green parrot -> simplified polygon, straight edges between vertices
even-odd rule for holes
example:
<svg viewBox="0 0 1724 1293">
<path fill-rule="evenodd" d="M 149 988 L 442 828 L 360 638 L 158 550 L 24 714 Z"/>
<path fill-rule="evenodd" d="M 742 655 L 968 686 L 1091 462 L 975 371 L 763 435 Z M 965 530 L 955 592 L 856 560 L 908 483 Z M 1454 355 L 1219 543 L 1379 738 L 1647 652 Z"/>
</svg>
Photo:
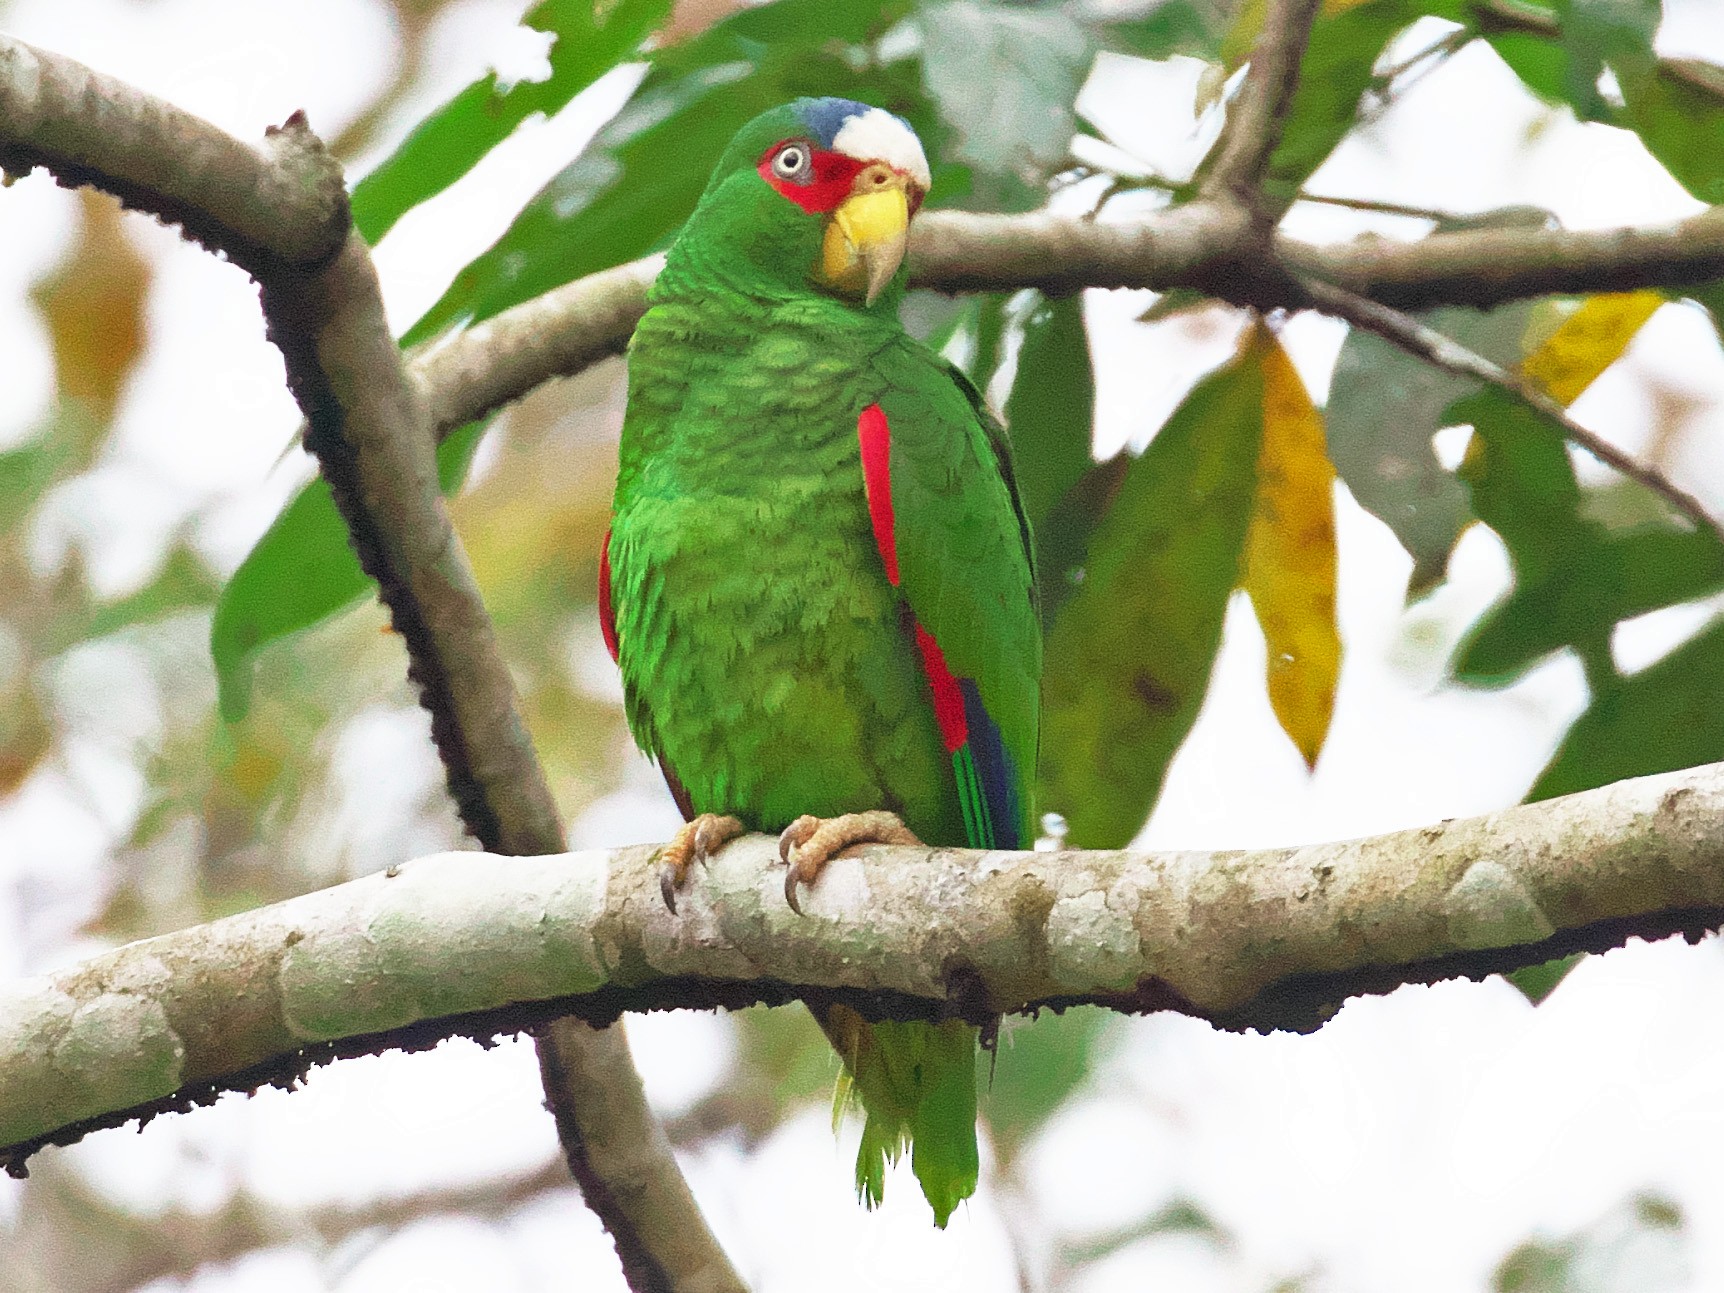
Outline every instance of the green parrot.
<svg viewBox="0 0 1724 1293">
<path fill-rule="evenodd" d="M 931 183 L 917 135 L 895 114 L 845 99 L 802 99 L 759 116 L 736 134 L 669 255 L 629 349 L 629 392 L 611 529 L 600 566 L 601 627 L 622 674 L 628 722 L 640 747 L 658 762 L 687 823 L 663 853 L 663 895 L 672 912 L 691 865 L 746 829 L 779 833 L 790 906 L 834 853 L 862 841 L 1019 849 L 1032 841 L 1041 649 L 1030 538 L 1003 433 L 974 386 L 951 364 L 907 335 L 898 319 L 908 227 Z M 886 1166 L 906 1149 L 939 1227 L 977 1185 L 975 1028 L 963 1021 L 870 1023 L 840 1004 L 821 1019 L 867 1117 L 856 1169 L 858 1193 L 870 1207 L 881 1200 Z"/>
</svg>

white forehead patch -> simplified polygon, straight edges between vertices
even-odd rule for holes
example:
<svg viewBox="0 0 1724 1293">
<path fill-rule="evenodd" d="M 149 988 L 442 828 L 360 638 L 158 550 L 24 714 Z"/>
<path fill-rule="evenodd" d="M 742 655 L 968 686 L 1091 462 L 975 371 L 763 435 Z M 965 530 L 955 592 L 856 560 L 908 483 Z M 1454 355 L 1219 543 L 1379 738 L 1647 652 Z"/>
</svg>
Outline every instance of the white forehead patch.
<svg viewBox="0 0 1724 1293">
<path fill-rule="evenodd" d="M 931 187 L 931 174 L 923 149 L 916 135 L 897 116 L 874 106 L 865 113 L 848 118 L 832 140 L 834 150 L 861 161 L 883 161 L 909 176 L 925 191 Z"/>
</svg>

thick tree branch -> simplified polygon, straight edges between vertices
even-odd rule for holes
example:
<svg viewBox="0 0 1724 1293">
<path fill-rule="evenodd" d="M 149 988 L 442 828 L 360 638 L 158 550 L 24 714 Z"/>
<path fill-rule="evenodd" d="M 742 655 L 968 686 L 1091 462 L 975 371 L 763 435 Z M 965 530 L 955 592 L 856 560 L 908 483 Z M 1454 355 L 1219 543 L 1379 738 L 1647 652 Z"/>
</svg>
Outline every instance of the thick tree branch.
<svg viewBox="0 0 1724 1293">
<path fill-rule="evenodd" d="M 42 165 L 67 185 L 92 184 L 114 194 L 128 205 L 183 225 L 193 236 L 255 273 L 273 262 L 310 267 L 326 261 L 341 246 L 347 227 L 347 196 L 340 171 L 310 135 L 300 114 L 269 135 L 262 150 L 233 138 L 206 121 L 70 60 L 0 34 L 0 169 L 17 176 Z"/>
<path fill-rule="evenodd" d="M 226 221 L 225 187 L 264 176 L 268 168 L 241 143 L 129 87 L 11 42 L 0 47 L 0 78 L 18 113 L 0 116 L 0 155 L 47 166 L 65 182 L 94 184 L 175 221 L 242 263 L 259 282 L 270 338 L 283 353 L 290 385 L 306 417 L 306 437 L 347 525 L 362 567 L 373 578 L 401 636 L 462 820 L 487 849 L 510 854 L 555 853 L 564 843 L 556 808 L 515 703 L 514 686 L 437 485 L 432 428 L 421 394 L 389 332 L 368 247 L 348 223 L 344 197 L 321 232 L 329 249 L 314 256 L 281 256 L 259 230 Z M 625 1273 L 635 1290 L 739 1290 L 743 1287 L 705 1224 L 646 1103 L 622 1033 L 546 1018 L 537 1038 L 547 1094 L 569 1165 L 588 1202 L 614 1236 Z M 296 160 L 287 178 L 333 177 L 333 192 L 342 193 L 340 171 L 299 116 L 275 136 L 277 155 Z M 108 132 L 149 151 L 137 160 L 110 147 Z M 129 167 L 151 176 L 158 165 L 167 182 L 144 186 Z M 258 215 L 249 199 L 234 207 L 244 218 Z"/>
<path fill-rule="evenodd" d="M 663 908 L 652 847 L 536 858 L 436 855 L 302 898 L 121 948 L 61 972 L 0 989 L 0 1159 L 15 1168 L 40 1145 L 235 1089 L 290 1081 L 318 1060 L 468 1034 L 485 1038 L 570 1011 L 599 1024 L 626 1010 L 841 999 L 874 1017 L 988 1016 L 1089 1002 L 1131 1011 L 1174 1009 L 1233 1027 L 1318 1027 L 1349 994 L 1385 991 L 1402 982 L 1483 974 L 1678 931 L 1693 937 L 1724 922 L 1724 765 L 1709 765 L 1468 819 L 1351 842 L 1227 853 L 990 853 L 920 848 L 875 848 L 834 862 L 795 916 L 784 903 L 774 840 L 754 836 L 722 850 L 672 915 Z"/>
<path fill-rule="evenodd" d="M 1299 81 L 1302 58 L 1322 0 L 1268 0 L 1262 30 L 1252 50 L 1246 74 L 1228 111 L 1227 119 L 1215 149 L 1216 162 L 1201 190 L 1205 197 L 1242 206 L 1272 222 L 1277 212 L 1260 208 L 1263 180 Z"/>
<path fill-rule="evenodd" d="M 1424 361 L 1450 372 L 1469 376 L 1502 389 L 1560 427 L 1564 437 L 1622 475 L 1646 487 L 1699 528 L 1708 530 L 1724 544 L 1724 528 L 1697 500 L 1653 467 L 1641 463 L 1592 431 L 1573 420 L 1564 406 L 1522 375 L 1504 368 L 1408 315 L 1328 284 L 1308 282 L 1306 286 L 1317 309 L 1377 334 Z"/>
</svg>

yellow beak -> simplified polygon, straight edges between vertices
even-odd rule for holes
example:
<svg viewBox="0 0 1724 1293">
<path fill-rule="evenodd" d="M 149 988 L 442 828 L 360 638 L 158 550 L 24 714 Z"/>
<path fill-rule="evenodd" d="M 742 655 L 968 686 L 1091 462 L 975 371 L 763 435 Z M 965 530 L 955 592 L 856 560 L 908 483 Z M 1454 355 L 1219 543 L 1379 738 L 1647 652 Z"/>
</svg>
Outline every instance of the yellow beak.
<svg viewBox="0 0 1724 1293">
<path fill-rule="evenodd" d="M 909 219 L 909 205 L 906 178 L 881 163 L 867 167 L 856 179 L 851 195 L 834 210 L 826 226 L 816 277 L 830 287 L 861 297 L 870 305 L 898 271 L 906 250 Z"/>
</svg>

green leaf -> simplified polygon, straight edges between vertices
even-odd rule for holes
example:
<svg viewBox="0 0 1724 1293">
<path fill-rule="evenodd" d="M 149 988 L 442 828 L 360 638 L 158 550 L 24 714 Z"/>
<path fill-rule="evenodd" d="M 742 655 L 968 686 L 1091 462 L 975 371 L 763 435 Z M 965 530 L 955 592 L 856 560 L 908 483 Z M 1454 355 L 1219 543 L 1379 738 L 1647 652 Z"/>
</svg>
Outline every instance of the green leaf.
<svg viewBox="0 0 1724 1293">
<path fill-rule="evenodd" d="M 1197 717 L 1220 640 L 1229 595 L 1239 581 L 1242 548 L 1253 509 L 1262 425 L 1263 378 L 1256 348 L 1248 344 L 1237 358 L 1199 383 L 1141 456 L 1126 466 L 1112 505 L 1095 529 L 1078 584 L 1051 625 L 1046 651 L 1040 804 L 1066 816 L 1074 847 L 1120 848 L 1138 831 L 1158 796 L 1169 763 Z"/>
<path fill-rule="evenodd" d="M 1504 62 L 1537 97 L 1551 105 L 1568 104 L 1572 75 L 1568 50 L 1558 41 L 1530 32 L 1512 31 L 1491 34 L 1485 39 Z"/>
<path fill-rule="evenodd" d="M 1620 123 L 1633 128 L 1649 151 L 1693 197 L 1710 204 L 1724 203 L 1724 69 L 1688 60 L 1636 63 L 1624 60 L 1615 64 L 1625 101 Z"/>
<path fill-rule="evenodd" d="M 1637 61 L 1651 59 L 1651 44 L 1660 17 L 1661 0 L 1555 0 L 1555 14 L 1560 24 L 1562 46 L 1567 56 L 1563 84 L 1565 97 L 1581 120 L 1614 124 L 1614 112 L 1597 85 L 1607 63 L 1626 56 Z"/>
<path fill-rule="evenodd" d="M 1456 539 L 1473 517 L 1465 487 L 1437 459 L 1431 437 L 1453 422 L 1446 417 L 1450 405 L 1479 385 L 1474 379 L 1440 370 L 1373 333 L 1356 328 L 1348 333 L 1335 367 L 1327 409 L 1327 439 L 1330 458 L 1357 502 L 1388 525 L 1415 561 L 1408 592 L 1416 596 L 1442 580 Z M 1516 366 L 1531 307 L 1517 302 L 1485 313 L 1453 306 L 1419 316 L 1429 326 L 1498 364 Z"/>
<path fill-rule="evenodd" d="M 1099 523 L 1105 518 L 1134 460 L 1123 452 L 1108 461 L 1092 466 L 1052 508 L 1034 532 L 1037 556 L 1044 633 L 1051 629 L 1066 601 L 1083 585 L 1091 540 Z"/>
<path fill-rule="evenodd" d="M 349 545 L 346 526 L 336 509 L 326 481 L 319 478 L 308 484 L 284 509 L 223 588 L 211 625 L 211 649 L 216 669 L 222 717 L 236 723 L 248 713 L 256 656 L 267 646 L 353 605 L 373 587 Z M 446 495 L 460 487 L 486 423 L 472 423 L 447 437 L 436 451 L 440 484 Z"/>
<path fill-rule="evenodd" d="M 1674 1293 L 1695 1287 L 1683 1212 L 1677 1204 L 1658 1194 L 1640 1193 L 1620 1203 L 1586 1228 L 1558 1240 L 1543 1235 L 1520 1244 L 1500 1261 L 1491 1276 L 1492 1293 Z"/>
<path fill-rule="evenodd" d="M 65 474 L 77 467 L 80 456 L 75 440 L 58 432 L 58 428 L 49 426 L 24 443 L 0 452 L 0 531 L 9 532 L 28 516 L 51 487 Z"/>
<path fill-rule="evenodd" d="M 1027 317 L 1015 378 L 1006 411 L 1020 493 L 1032 527 L 1039 527 L 1055 503 L 1094 465 L 1091 449 L 1093 432 L 1094 380 L 1080 294 L 1039 302 Z"/>
<path fill-rule="evenodd" d="M 531 114 L 554 114 L 606 72 L 628 58 L 669 13 L 672 0 L 546 0 L 527 13 L 523 25 L 556 37 L 549 54 L 550 74 L 545 80 L 503 88 L 494 72 L 473 83 L 419 124 L 403 143 L 356 186 L 352 196 L 353 219 L 363 238 L 375 244 L 406 211 L 452 185 Z"/>
<path fill-rule="evenodd" d="M 1514 567 L 1515 593 L 1524 597 L 1529 589 L 1572 582 L 1578 552 L 1596 547 L 1601 527 L 1580 517 L 1580 490 L 1560 429 L 1517 398 L 1493 386 L 1457 402 L 1447 413 L 1450 424 L 1470 424 L 1475 432 L 1459 474 L 1469 489 L 1475 514 L 1501 536 Z M 1609 669 L 1609 635 L 1613 624 L 1592 618 L 1582 626 L 1584 631 L 1564 634 L 1564 643 L 1576 646 L 1589 668 Z M 1470 681 L 1501 681 L 1495 674 L 1484 674 L 1470 657 L 1471 642 L 1463 644 L 1456 674 Z"/>
<path fill-rule="evenodd" d="M 1218 5 L 1192 3 L 1188 0 L 1166 0 L 1153 8 L 1146 17 L 1102 24 L 1098 33 L 1103 44 L 1113 51 L 1153 60 L 1163 60 L 1181 54 L 1213 61 L 1219 57 L 1224 28 L 1219 20 L 1224 10 Z"/>
<path fill-rule="evenodd" d="M 1373 82 L 1375 65 L 1391 40 L 1429 7 L 1407 0 L 1370 0 L 1337 13 L 1324 13 L 1313 26 L 1311 41 L 1301 67 L 1298 88 L 1265 176 L 1264 192 L 1276 204 L 1288 203 L 1357 123 L 1360 99 Z"/>
<path fill-rule="evenodd" d="M 1531 801 L 1598 787 L 1626 778 L 1678 770 L 1724 759 L 1724 688 L 1724 622 L 1716 624 L 1644 670 L 1615 683 L 1596 697 L 1572 727 L 1528 795 Z"/>
<path fill-rule="evenodd" d="M 529 202 L 498 241 L 461 271 L 443 296 L 407 334 L 403 344 L 413 345 L 460 321 L 477 321 L 590 273 L 633 259 L 668 243 L 693 208 L 718 157 L 738 128 L 761 112 L 801 95 L 836 94 L 881 105 L 907 117 L 929 143 L 938 133 L 912 61 L 880 64 L 859 47 L 912 8 L 908 0 L 894 0 L 885 6 L 860 0 L 780 0 L 733 16 L 693 41 L 660 51 L 635 97 L 578 157 Z M 933 202 L 961 194 L 950 167 L 936 166 Z"/>
<path fill-rule="evenodd" d="M 1521 992 L 1534 1005 L 1541 1004 L 1577 964 L 1585 957 L 1577 953 L 1507 972 L 1503 977 Z"/>
<path fill-rule="evenodd" d="M 1503 685 L 1552 652 L 1567 645 L 1578 652 L 1596 691 L 1616 685 L 1610 643 L 1615 626 L 1624 619 L 1710 594 L 1724 586 L 1724 548 L 1711 531 L 1675 527 L 1659 503 L 1654 519 L 1618 531 L 1593 514 L 1592 497 L 1579 488 L 1560 428 L 1512 396 L 1493 388 L 1456 403 L 1449 413 L 1454 421 L 1473 425 L 1476 435 L 1461 472 L 1478 516 L 1502 536 L 1514 568 L 1514 587 L 1470 631 L 1456 655 L 1456 679 L 1476 685 Z M 1644 495 L 1638 484 L 1623 487 Z"/>
<path fill-rule="evenodd" d="M 1065 11 L 964 0 L 947 0 L 924 7 L 916 19 L 922 35 L 923 84 L 956 134 L 955 158 L 987 172 L 1041 176 L 1061 167 L 1067 159 L 1073 127 L 1072 107 L 1095 52 L 1088 32 Z"/>
<path fill-rule="evenodd" d="M 982 1093 L 982 1112 L 988 1121 L 996 1153 L 1008 1162 L 1093 1073 L 1116 1019 L 1111 1012 L 1099 1007 L 1077 1006 L 1061 1012 L 1043 1011 L 1030 1020 L 1009 1020 L 1002 1028 L 997 1053 L 978 1055 L 978 1086 Z"/>
<path fill-rule="evenodd" d="M 1474 625 L 1458 655 L 1454 672 L 1458 680 L 1476 685 L 1500 685 L 1514 680 L 1537 661 L 1568 644 L 1596 642 L 1622 621 L 1650 611 L 1706 596 L 1724 587 L 1724 548 L 1711 533 L 1647 527 L 1620 536 L 1578 524 L 1571 532 L 1578 549 L 1563 565 L 1559 576 L 1518 586 Z"/>
</svg>

